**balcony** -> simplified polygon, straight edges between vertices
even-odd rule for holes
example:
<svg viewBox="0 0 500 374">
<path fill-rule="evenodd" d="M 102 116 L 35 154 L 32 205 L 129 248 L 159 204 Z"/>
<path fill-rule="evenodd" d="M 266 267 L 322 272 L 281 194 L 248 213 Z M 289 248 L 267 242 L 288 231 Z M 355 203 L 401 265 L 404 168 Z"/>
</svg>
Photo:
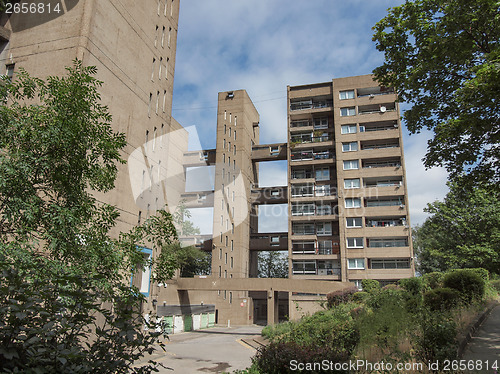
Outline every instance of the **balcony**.
<svg viewBox="0 0 500 374">
<path fill-rule="evenodd" d="M 293 184 L 291 187 L 291 198 L 310 197 L 323 197 L 336 196 L 336 186 L 325 185 L 303 184 Z"/>
<path fill-rule="evenodd" d="M 362 168 L 374 168 L 393 167 L 397 168 L 401 167 L 401 161 L 399 157 L 398 158 L 376 159 L 368 159 L 362 160 Z"/>
<path fill-rule="evenodd" d="M 333 100 L 325 98 L 316 98 L 312 99 L 304 99 L 291 101 L 290 106 L 290 110 L 293 111 L 303 110 L 314 109 L 328 108 L 333 107 Z"/>
<path fill-rule="evenodd" d="M 407 226 L 406 217 L 401 217 L 403 218 L 373 218 L 371 219 L 367 218 L 366 221 L 366 227 L 369 228 L 374 227 L 378 228 L 383 227 L 388 227 Z"/>
<path fill-rule="evenodd" d="M 397 139 L 386 139 L 388 140 L 378 141 L 362 141 L 361 144 L 361 150 L 376 150 L 380 149 L 397 148 L 399 147 L 399 140 Z"/>
<path fill-rule="evenodd" d="M 305 150 L 301 151 L 296 151 L 291 153 L 291 161 L 295 162 L 300 161 L 310 161 L 321 160 L 334 159 L 335 157 L 334 153 L 329 151 L 318 151 L 308 150 Z"/>
<path fill-rule="evenodd" d="M 323 133 L 322 135 L 314 136 L 314 133 L 305 133 L 303 134 L 293 134 L 291 137 L 291 146 L 294 145 L 298 144 L 315 143 L 326 142 L 332 140 L 333 140 L 333 138 L 332 134 Z"/>
<path fill-rule="evenodd" d="M 317 260 L 319 261 L 301 260 L 293 260 L 292 263 L 292 274 L 297 275 L 322 275 L 320 276 L 335 275 L 340 276 L 341 272 L 340 265 L 340 261 Z"/>
<path fill-rule="evenodd" d="M 393 94 L 395 93 L 393 87 L 388 87 L 377 86 L 373 87 L 361 88 L 357 89 L 357 96 L 358 98 L 365 97 L 373 97 L 383 95 Z"/>
<path fill-rule="evenodd" d="M 358 106 L 358 115 L 377 114 L 383 114 L 387 112 L 395 112 L 396 110 L 396 106 L 394 102 L 390 102 L 390 103 L 362 105 Z"/>
</svg>

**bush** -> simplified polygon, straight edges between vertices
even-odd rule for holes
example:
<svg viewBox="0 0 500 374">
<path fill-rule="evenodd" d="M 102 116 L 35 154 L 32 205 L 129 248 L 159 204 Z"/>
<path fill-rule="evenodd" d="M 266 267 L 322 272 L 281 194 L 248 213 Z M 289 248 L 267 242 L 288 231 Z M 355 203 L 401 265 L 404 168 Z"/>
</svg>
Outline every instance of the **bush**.
<svg viewBox="0 0 500 374">
<path fill-rule="evenodd" d="M 363 279 L 362 282 L 362 290 L 369 293 L 373 293 L 379 290 L 380 290 L 380 284 L 377 280 L 369 279 Z"/>
<path fill-rule="evenodd" d="M 416 333 L 413 338 L 417 358 L 422 362 L 430 362 L 441 361 L 440 368 L 444 360 L 453 360 L 457 358 L 457 353 L 458 343 L 456 338 L 457 330 L 455 322 L 449 317 L 444 317 L 442 313 L 425 312 L 420 315 L 418 320 L 419 322 Z"/>
<path fill-rule="evenodd" d="M 406 291 L 410 294 L 414 296 L 420 295 L 424 287 L 424 283 L 422 278 L 420 277 L 414 277 L 412 278 L 402 279 L 399 281 L 399 285 Z"/>
<path fill-rule="evenodd" d="M 352 300 L 352 296 L 357 292 L 359 291 L 357 287 L 353 286 L 353 287 L 337 291 L 334 291 L 327 294 L 327 304 L 328 308 L 332 308 L 340 304 L 348 302 Z"/>
<path fill-rule="evenodd" d="M 431 272 L 433 273 L 428 273 L 422 276 L 425 286 L 426 286 L 431 289 L 439 288 L 442 287 L 442 282 L 444 275 L 443 273 L 439 272 Z"/>
<path fill-rule="evenodd" d="M 424 294 L 424 303 L 430 310 L 434 311 L 445 310 L 449 310 L 456 306 L 460 300 L 460 292 L 454 289 L 448 288 L 438 288 L 433 290 L 429 291 Z"/>
<path fill-rule="evenodd" d="M 327 345 L 301 345 L 294 342 L 280 342 L 271 344 L 258 350 L 256 356 L 252 359 L 253 363 L 252 368 L 256 368 L 260 373 L 273 374 L 295 373 L 298 370 L 292 370 L 291 361 L 299 363 L 317 363 L 318 365 L 324 360 L 328 360 L 334 362 L 345 362 L 349 359 L 350 353 L 346 352 L 339 352 Z M 312 370 L 306 370 L 307 373 L 323 373 L 320 367 Z M 334 373 L 347 373 L 347 371 L 328 371 Z"/>
<path fill-rule="evenodd" d="M 354 293 L 352 297 L 352 301 L 357 302 L 362 302 L 367 299 L 368 296 L 369 298 L 369 293 L 364 291 L 360 291 L 355 293 Z"/>
<path fill-rule="evenodd" d="M 475 270 L 463 269 L 455 270 L 445 275 L 443 279 L 443 286 L 446 288 L 451 288 L 460 292 L 462 300 L 466 303 L 469 304 L 474 301 L 480 300 L 483 298 L 485 290 L 485 282 Z"/>
<path fill-rule="evenodd" d="M 495 281 L 491 281 L 490 284 L 495 290 L 496 288 L 496 291 L 500 293 L 500 280 L 493 280 Z"/>
<path fill-rule="evenodd" d="M 471 271 L 477 274 L 486 282 L 488 282 L 490 279 L 489 271 L 483 268 L 471 268 L 466 270 Z"/>
<path fill-rule="evenodd" d="M 369 296 L 366 300 L 366 304 L 371 308 L 375 310 L 379 309 L 384 305 L 388 303 L 397 303 L 404 306 L 403 294 L 401 290 L 397 289 L 384 289 L 377 293 L 371 294 Z"/>
</svg>

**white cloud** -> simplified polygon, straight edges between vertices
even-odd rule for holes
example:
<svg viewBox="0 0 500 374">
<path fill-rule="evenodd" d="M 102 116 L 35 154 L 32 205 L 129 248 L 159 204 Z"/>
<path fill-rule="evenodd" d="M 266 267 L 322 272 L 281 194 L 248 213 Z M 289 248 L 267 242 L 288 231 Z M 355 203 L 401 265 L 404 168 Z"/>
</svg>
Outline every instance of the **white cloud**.
<svg viewBox="0 0 500 374">
<path fill-rule="evenodd" d="M 437 167 L 427 170 L 424 168 L 422 160 L 426 152 L 427 141 L 431 134 L 426 132 L 417 135 L 405 136 L 404 143 L 407 182 L 410 210 L 411 225 L 421 224 L 429 215 L 422 210 L 427 206 L 427 203 L 437 200 L 442 200 L 448 191 L 446 184 L 448 174 L 444 168 Z"/>
</svg>

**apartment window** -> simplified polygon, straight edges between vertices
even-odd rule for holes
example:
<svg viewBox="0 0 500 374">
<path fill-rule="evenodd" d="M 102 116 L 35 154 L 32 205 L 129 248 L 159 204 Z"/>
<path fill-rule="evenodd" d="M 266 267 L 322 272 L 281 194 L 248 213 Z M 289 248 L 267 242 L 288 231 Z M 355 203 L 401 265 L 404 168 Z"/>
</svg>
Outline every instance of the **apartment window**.
<svg viewBox="0 0 500 374">
<path fill-rule="evenodd" d="M 164 124 L 161 125 L 160 140 L 160 148 L 164 147 L 163 146 L 163 142 L 164 128 Z"/>
<path fill-rule="evenodd" d="M 159 27 L 160 26 L 156 25 L 155 34 L 154 44 L 155 48 L 157 46 L 157 42 L 158 36 Z"/>
<path fill-rule="evenodd" d="M 219 278 L 221 278 L 222 272 L 221 266 L 219 266 Z"/>
<path fill-rule="evenodd" d="M 232 301 L 232 296 L 233 298 L 232 293 L 230 290 L 229 295 L 229 302 L 231 305 Z"/>
<path fill-rule="evenodd" d="M 140 210 L 138 213 L 138 224 L 142 223 L 141 222 L 141 219 L 142 213 Z"/>
<path fill-rule="evenodd" d="M 321 168 L 315 170 L 315 178 L 317 181 L 328 180 L 330 179 L 329 170 L 329 168 Z"/>
<path fill-rule="evenodd" d="M 169 27 L 168 37 L 167 44 L 170 49 L 171 43 L 171 39 L 172 29 L 173 28 Z"/>
<path fill-rule="evenodd" d="M 167 16 L 167 8 L 168 0 L 165 0 L 164 9 L 164 16 Z"/>
<path fill-rule="evenodd" d="M 357 237 L 353 238 L 347 238 L 347 248 L 363 248 L 363 238 L 361 237 Z"/>
<path fill-rule="evenodd" d="M 234 120 L 234 124 L 236 127 L 237 123 L 237 116 L 235 116 Z"/>
<path fill-rule="evenodd" d="M 225 123 L 224 126 L 224 134 L 226 134 L 227 127 Z"/>
<path fill-rule="evenodd" d="M 331 222 L 321 222 L 316 225 L 316 234 L 319 235 L 332 235 L 332 226 Z"/>
<path fill-rule="evenodd" d="M 340 100 L 351 99 L 353 99 L 355 96 L 354 90 L 344 90 L 346 91 L 341 91 L 339 92 L 339 96 Z"/>
<path fill-rule="evenodd" d="M 225 236 L 225 245 L 227 248 L 228 244 L 228 236 Z"/>
<path fill-rule="evenodd" d="M 359 169 L 359 160 L 346 160 L 344 161 L 343 162 L 343 168 L 344 170 L 348 170 Z"/>
<path fill-rule="evenodd" d="M 144 189 L 145 183 L 145 175 L 146 171 L 144 169 L 142 173 L 141 187 L 141 191 L 145 190 Z M 142 198 L 142 195 L 141 196 Z"/>
<path fill-rule="evenodd" d="M 220 241 L 222 244 L 223 240 L 223 236 L 221 231 L 220 233 Z"/>
<path fill-rule="evenodd" d="M 233 268 L 234 266 L 234 259 L 232 256 L 230 259 L 230 268 Z"/>
<path fill-rule="evenodd" d="M 229 254 L 225 253 L 225 264 L 228 264 L 228 255 Z"/>
<path fill-rule="evenodd" d="M 349 228 L 355 228 L 362 227 L 362 218 L 360 217 L 350 217 L 346 218 L 346 226 Z"/>
<path fill-rule="evenodd" d="M 154 81 L 154 77 L 155 65 L 156 60 L 157 59 L 153 58 L 152 63 L 152 67 L 151 80 Z"/>
<path fill-rule="evenodd" d="M 224 120 L 228 119 L 227 118 L 227 111 L 224 111 Z"/>
<path fill-rule="evenodd" d="M 410 260 L 408 259 L 372 259 L 370 262 L 370 268 L 373 269 L 409 269 L 410 267 Z"/>
<path fill-rule="evenodd" d="M 236 145 L 233 145 L 233 154 L 236 155 Z"/>
<path fill-rule="evenodd" d="M 348 259 L 348 269 L 364 269 L 365 267 L 364 263 L 364 259 L 360 258 L 357 258 L 353 259 Z"/>
<path fill-rule="evenodd" d="M 161 80 L 162 67 L 163 59 L 164 58 L 160 57 L 159 70 L 158 75 L 158 79 Z"/>
<path fill-rule="evenodd" d="M 155 150 L 156 142 L 157 133 L 157 129 L 158 128 L 154 127 L 153 136 L 153 141 L 152 148 L 153 152 Z"/>
<path fill-rule="evenodd" d="M 223 139 L 223 149 L 226 149 L 226 139 Z"/>
<path fill-rule="evenodd" d="M 340 115 L 343 116 L 352 116 L 356 115 L 355 107 L 346 107 L 344 108 L 340 108 Z"/>
<path fill-rule="evenodd" d="M 382 238 L 378 239 L 369 239 L 368 242 L 368 247 L 373 248 L 397 247 L 404 247 L 408 246 L 408 243 L 407 238 Z"/>
<path fill-rule="evenodd" d="M 236 140 L 236 130 L 234 130 L 234 140 Z"/>
<path fill-rule="evenodd" d="M 223 154 L 223 163 L 225 163 L 226 159 L 225 154 Z"/>
<path fill-rule="evenodd" d="M 357 151 L 358 149 L 358 143 L 356 142 L 350 142 L 346 143 L 342 143 L 342 151 L 344 152 Z"/>
<path fill-rule="evenodd" d="M 160 14 L 161 0 L 158 0 L 157 13 L 159 16 Z"/>
<path fill-rule="evenodd" d="M 159 105 L 159 101 L 160 91 L 157 91 L 156 102 L 156 109 L 155 111 L 157 115 L 158 113 Z"/>
<path fill-rule="evenodd" d="M 360 179 L 345 179 L 344 182 L 344 188 L 347 189 L 360 188 Z"/>
<path fill-rule="evenodd" d="M 163 95 L 163 100 L 162 109 L 163 113 L 165 112 L 166 104 L 166 96 L 167 92 L 168 91 L 164 90 Z"/>
<path fill-rule="evenodd" d="M 223 215 L 220 216 L 221 220 L 220 221 L 222 222 L 220 223 L 222 227 L 223 223 Z"/>
<path fill-rule="evenodd" d="M 7 65 L 6 66 L 6 75 L 9 81 L 12 81 L 13 79 L 14 72 L 15 68 L 15 64 L 9 64 Z"/>
<path fill-rule="evenodd" d="M 232 195 L 232 200 L 234 203 L 235 197 L 235 193 L 233 190 Z"/>
<path fill-rule="evenodd" d="M 152 184 L 153 170 L 153 166 L 150 166 L 149 173 L 149 188 L 150 192 L 152 188 Z M 148 205 L 149 207 L 149 204 Z"/>
<path fill-rule="evenodd" d="M 352 124 L 348 125 L 342 125 L 341 128 L 341 134 L 346 134 L 357 133 L 357 129 L 355 124 Z"/>
<path fill-rule="evenodd" d="M 169 58 L 167 57 L 165 65 L 165 79 L 168 80 L 168 70 L 169 62 Z"/>
<path fill-rule="evenodd" d="M 361 206 L 361 199 L 359 198 L 346 198 L 345 201 L 345 207 L 348 208 L 360 208 Z"/>
<path fill-rule="evenodd" d="M 148 143 L 149 139 L 149 130 L 146 130 L 145 135 L 145 146 L 147 152 Z"/>
<path fill-rule="evenodd" d="M 231 251 L 235 250 L 234 249 L 234 242 L 235 241 L 231 240 Z M 233 232 L 231 233 L 234 233 L 234 223 L 233 226 Z"/>
<path fill-rule="evenodd" d="M 159 183 L 161 180 L 161 160 L 159 160 L 158 163 L 158 175 L 157 177 Z"/>
<path fill-rule="evenodd" d="M 151 92 L 149 96 L 148 112 L 148 117 L 150 117 L 151 111 L 152 98 L 153 94 Z"/>
<path fill-rule="evenodd" d="M 222 248 L 220 248 L 219 251 L 219 259 L 222 259 Z"/>
<path fill-rule="evenodd" d="M 170 15 L 172 18 L 173 14 L 174 2 L 174 0 L 171 1 Z"/>
</svg>

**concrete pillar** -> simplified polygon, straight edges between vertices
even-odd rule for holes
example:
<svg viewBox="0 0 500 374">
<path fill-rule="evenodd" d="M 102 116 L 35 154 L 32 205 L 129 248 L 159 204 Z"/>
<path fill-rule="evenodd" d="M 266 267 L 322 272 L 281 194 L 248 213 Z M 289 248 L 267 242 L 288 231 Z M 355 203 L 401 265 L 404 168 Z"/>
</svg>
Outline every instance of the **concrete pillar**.
<svg viewBox="0 0 500 374">
<path fill-rule="evenodd" d="M 268 290 L 267 311 L 267 325 L 273 325 L 279 322 L 278 314 L 279 312 L 278 303 L 279 301 L 278 292 L 273 290 Z"/>
</svg>

